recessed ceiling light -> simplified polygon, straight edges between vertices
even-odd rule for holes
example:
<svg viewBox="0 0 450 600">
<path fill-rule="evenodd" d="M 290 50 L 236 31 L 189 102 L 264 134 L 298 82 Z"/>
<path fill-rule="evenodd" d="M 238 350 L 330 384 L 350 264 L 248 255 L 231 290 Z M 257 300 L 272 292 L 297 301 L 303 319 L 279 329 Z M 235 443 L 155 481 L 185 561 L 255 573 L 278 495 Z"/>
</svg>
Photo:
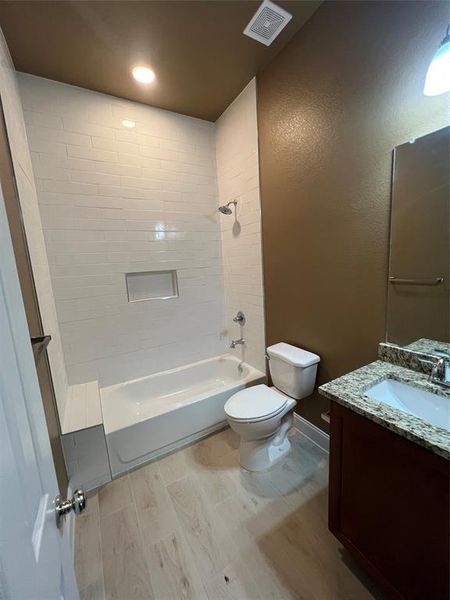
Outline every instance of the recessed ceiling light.
<svg viewBox="0 0 450 600">
<path fill-rule="evenodd" d="M 135 66 L 132 70 L 132 74 L 135 80 L 141 83 L 147 84 L 153 82 L 156 77 L 154 72 L 150 68 L 143 66 Z"/>
<path fill-rule="evenodd" d="M 132 120 L 124 119 L 126 120 L 122 120 L 122 125 L 127 128 L 131 129 L 135 127 L 136 123 Z"/>
</svg>

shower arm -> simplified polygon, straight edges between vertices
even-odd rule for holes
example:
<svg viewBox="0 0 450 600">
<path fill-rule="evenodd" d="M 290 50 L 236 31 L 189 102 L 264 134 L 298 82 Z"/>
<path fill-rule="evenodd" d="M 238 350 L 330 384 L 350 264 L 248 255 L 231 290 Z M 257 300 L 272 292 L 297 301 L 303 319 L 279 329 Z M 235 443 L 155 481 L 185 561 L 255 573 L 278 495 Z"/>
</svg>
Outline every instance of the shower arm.
<svg viewBox="0 0 450 600">
<path fill-rule="evenodd" d="M 237 204 L 237 200 L 235 199 L 231 201 L 230 201 L 225 205 L 223 206 L 227 208 L 231 205 L 232 203 L 236 209 Z"/>
</svg>

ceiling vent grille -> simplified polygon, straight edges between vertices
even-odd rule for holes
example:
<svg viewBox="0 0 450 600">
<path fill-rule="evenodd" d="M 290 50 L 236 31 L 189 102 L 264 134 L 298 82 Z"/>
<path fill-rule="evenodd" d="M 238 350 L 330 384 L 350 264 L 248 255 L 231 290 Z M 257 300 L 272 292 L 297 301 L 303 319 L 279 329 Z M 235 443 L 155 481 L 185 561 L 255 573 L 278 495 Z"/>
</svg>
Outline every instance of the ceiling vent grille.
<svg viewBox="0 0 450 600">
<path fill-rule="evenodd" d="M 247 26 L 243 33 L 248 36 L 262 43 L 267 46 L 269 46 L 291 19 L 292 15 L 269 0 L 264 0 Z"/>
</svg>

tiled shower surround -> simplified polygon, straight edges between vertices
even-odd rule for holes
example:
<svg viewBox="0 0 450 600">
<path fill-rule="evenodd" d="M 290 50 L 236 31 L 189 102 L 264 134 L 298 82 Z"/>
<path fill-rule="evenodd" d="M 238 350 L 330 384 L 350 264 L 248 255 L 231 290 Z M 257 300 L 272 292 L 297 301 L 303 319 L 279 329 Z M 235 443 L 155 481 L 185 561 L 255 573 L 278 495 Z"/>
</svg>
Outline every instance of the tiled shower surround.
<svg viewBox="0 0 450 600">
<path fill-rule="evenodd" d="M 20 73 L 19 80 L 58 317 L 69 383 L 73 384 L 96 379 L 106 385 L 146 375 L 227 352 L 229 336 L 240 337 L 228 322 L 236 306 L 249 312 L 248 332 L 251 339 L 246 360 L 261 368 L 256 357 L 264 354 L 262 310 L 248 302 L 247 290 L 254 287 L 255 277 L 261 290 L 261 264 L 248 263 L 248 257 L 260 254 L 260 234 L 255 235 L 255 225 L 245 217 L 240 235 L 248 236 L 240 257 L 224 236 L 225 264 L 225 286 L 234 286 L 233 294 L 224 292 L 224 266 L 218 206 L 232 199 L 227 193 L 242 193 L 238 190 L 223 188 L 226 198 L 218 195 L 216 157 L 216 125 L 212 123 Z M 175 269 L 178 275 L 179 298 L 128 303 L 125 273 Z M 254 219 L 259 220 L 259 186 L 257 196 L 251 190 Z M 227 264 L 232 261 L 239 267 L 232 275 Z M 256 119 L 254 136 L 249 136 L 249 144 L 256 144 Z M 255 106 L 255 85 L 249 90 Z M 133 121 L 134 128 L 125 127 L 123 121 Z M 253 342 L 261 346 L 255 353 L 251 347 Z M 218 152 L 219 162 L 226 153 Z M 226 308 L 226 297 L 233 304 Z"/>
<path fill-rule="evenodd" d="M 242 350 L 242 355 L 245 361 L 263 371 L 265 370 L 264 305 L 262 274 L 261 222 L 259 168 L 256 103 L 256 81 L 253 79 L 217 121 L 216 144 L 217 168 L 219 196 L 221 203 L 233 199 L 237 200 L 236 216 L 221 216 L 221 226 L 226 316 L 227 330 L 232 337 L 239 338 L 241 333 L 240 327 L 233 325 L 233 318 L 239 310 L 243 311 L 247 320 L 242 332 L 245 337 L 246 343 Z"/>
<path fill-rule="evenodd" d="M 18 193 L 20 198 L 22 215 L 33 272 L 34 280 L 39 304 L 43 330 L 52 337 L 52 342 L 47 349 L 49 361 L 53 377 L 53 382 L 59 413 L 64 414 L 68 386 L 56 311 L 41 221 L 29 149 L 27 143 L 24 120 L 15 70 L 3 35 L 0 30 L 0 82 L 1 98 L 5 121 L 9 136 L 9 142 Z"/>
</svg>

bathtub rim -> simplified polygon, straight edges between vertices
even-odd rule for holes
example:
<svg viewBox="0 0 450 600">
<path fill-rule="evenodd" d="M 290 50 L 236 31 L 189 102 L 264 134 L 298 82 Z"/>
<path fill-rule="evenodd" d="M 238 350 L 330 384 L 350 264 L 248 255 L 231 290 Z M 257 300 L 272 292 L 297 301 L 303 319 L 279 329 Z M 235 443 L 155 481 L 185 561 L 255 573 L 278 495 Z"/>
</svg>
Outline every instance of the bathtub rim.
<svg viewBox="0 0 450 600">
<path fill-rule="evenodd" d="M 112 434 L 132 426 L 138 424 L 183 408 L 204 400 L 220 392 L 225 392 L 236 388 L 236 392 L 242 389 L 255 380 L 266 380 L 267 375 L 246 362 L 239 359 L 230 353 L 226 353 L 170 369 L 108 386 L 100 387 L 100 396 L 104 430 L 106 435 Z M 138 419 L 124 420 L 121 427 L 109 426 L 105 419 L 105 412 L 104 408 L 108 400 L 103 394 L 107 391 L 112 392 L 128 385 L 163 376 L 167 376 L 200 365 L 212 362 L 218 362 L 222 359 L 235 363 L 236 365 L 243 364 L 248 370 L 247 375 L 241 379 L 237 379 L 231 383 L 222 387 L 195 395 L 191 401 L 181 406 L 172 406 L 167 410 L 157 414 Z"/>
</svg>

